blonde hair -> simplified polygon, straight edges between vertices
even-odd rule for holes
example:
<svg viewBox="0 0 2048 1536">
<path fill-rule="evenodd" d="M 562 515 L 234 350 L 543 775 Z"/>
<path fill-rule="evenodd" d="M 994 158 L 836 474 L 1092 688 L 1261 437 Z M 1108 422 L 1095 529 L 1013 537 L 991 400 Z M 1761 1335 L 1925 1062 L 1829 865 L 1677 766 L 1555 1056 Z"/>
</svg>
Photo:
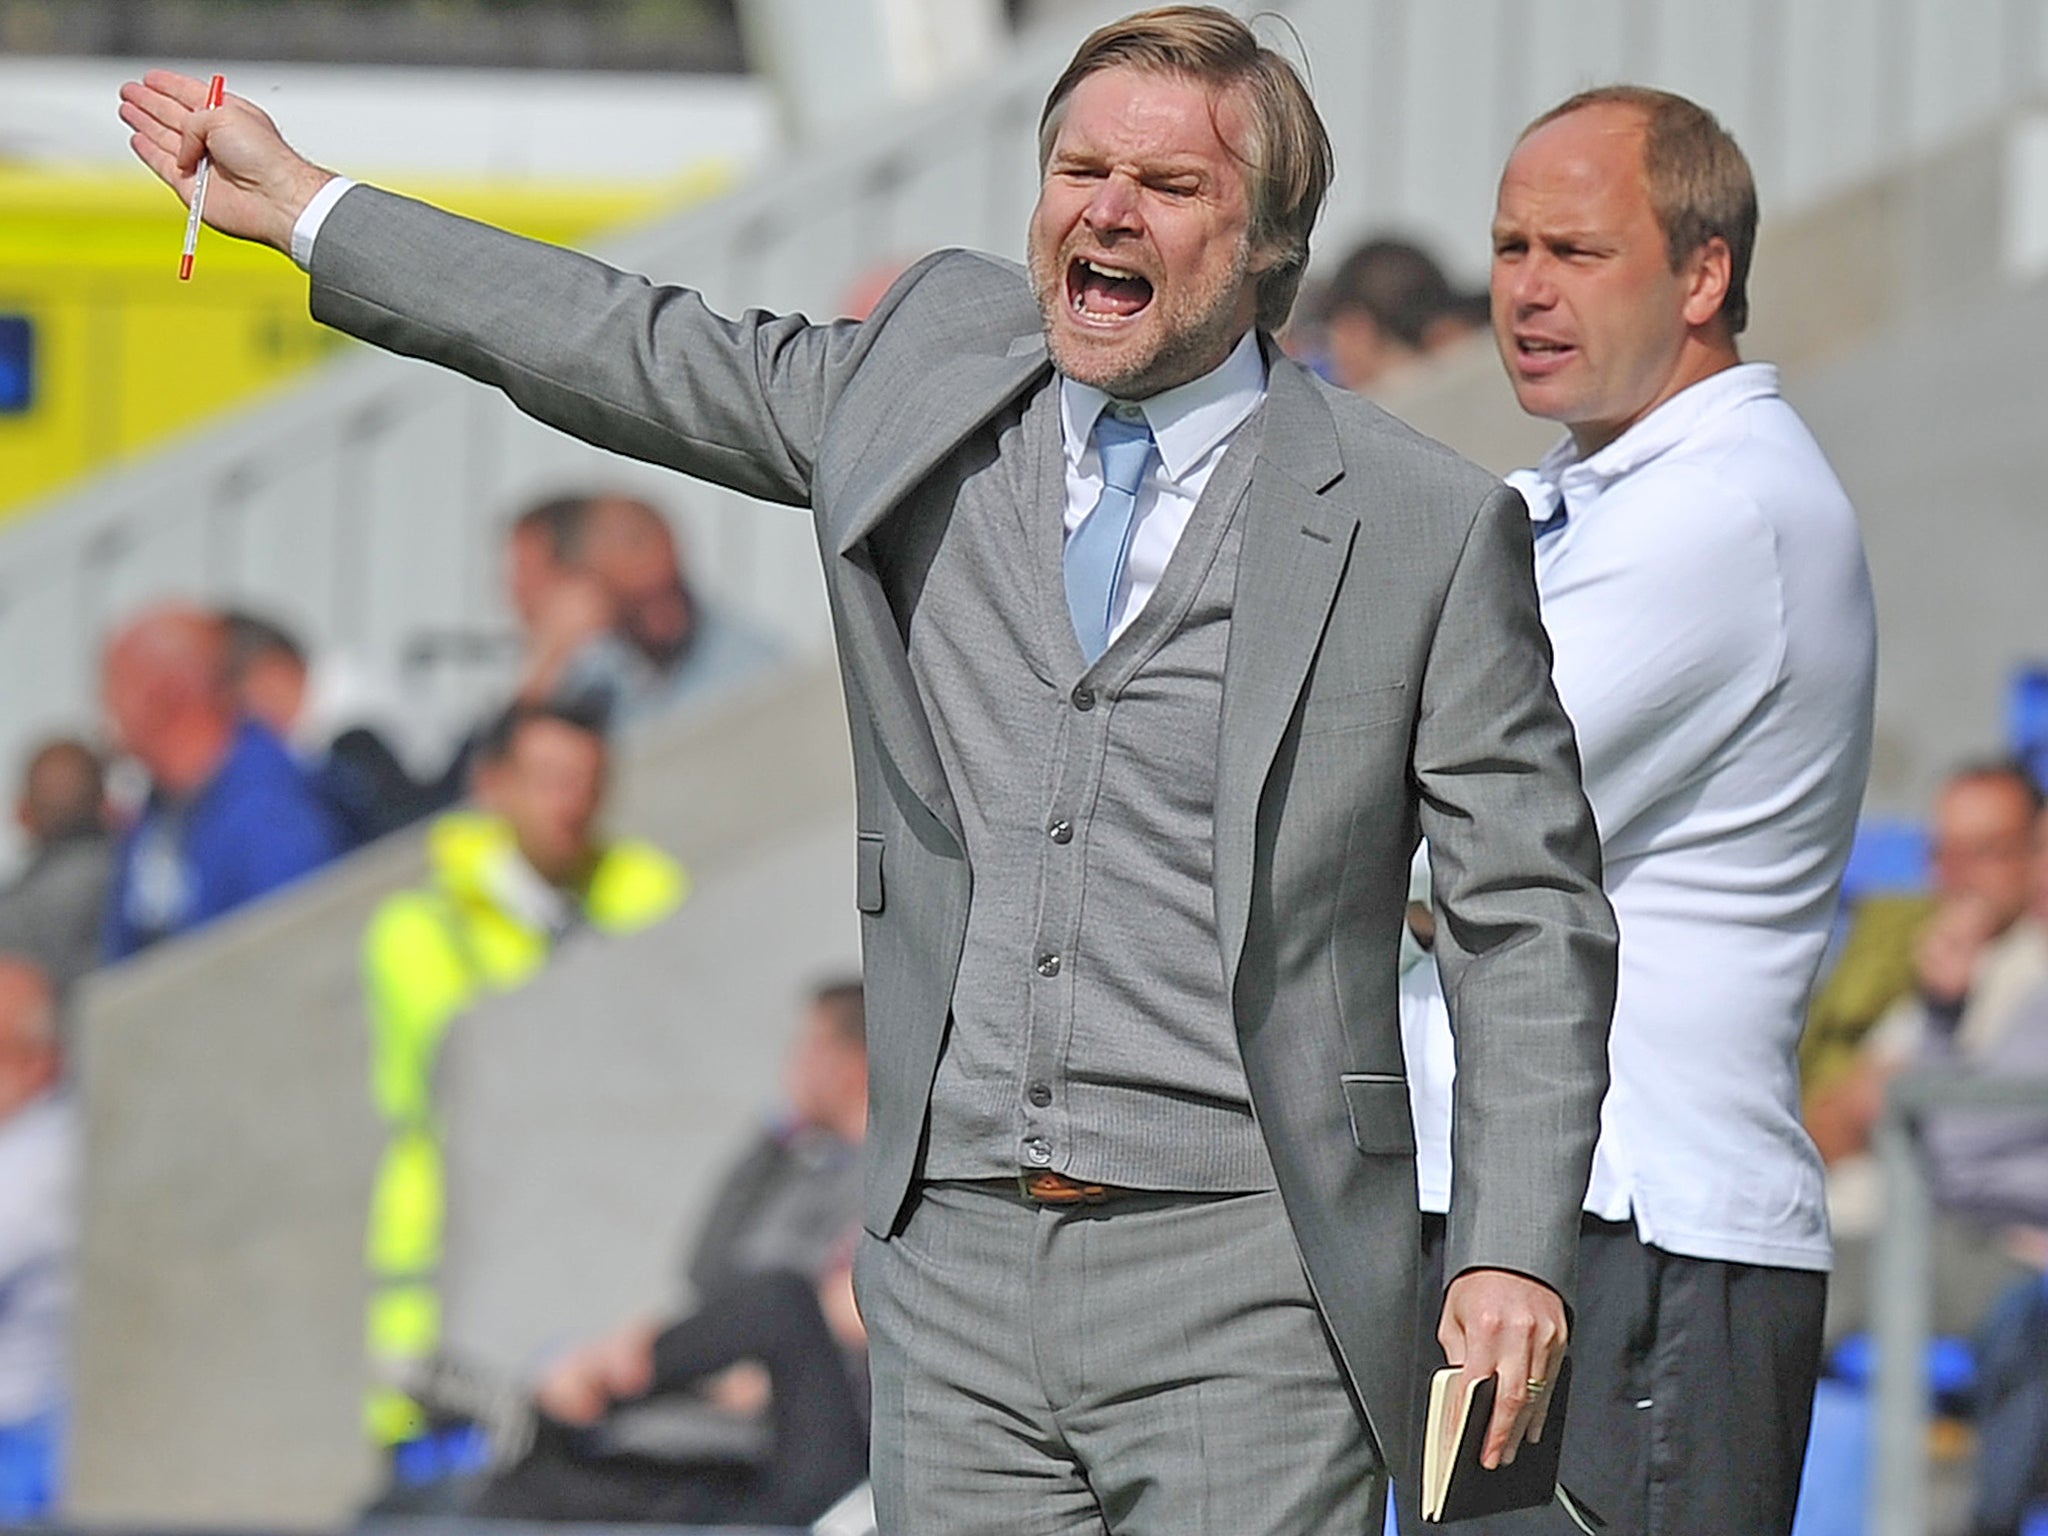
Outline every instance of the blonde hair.
<svg viewBox="0 0 2048 1536">
<path fill-rule="evenodd" d="M 1681 95 L 1625 83 L 1582 91 L 1530 122 L 1521 138 L 1558 119 L 1595 106 L 1621 106 L 1640 112 L 1644 121 L 1643 167 L 1647 196 L 1666 240 L 1668 260 L 1673 271 L 1714 238 L 1722 239 L 1730 254 L 1729 284 L 1720 312 L 1731 338 L 1743 332 L 1749 316 L 1747 285 L 1758 225 L 1758 201 L 1751 168 L 1739 146 L 1712 113 Z"/>
<path fill-rule="evenodd" d="M 1042 174 L 1050 158 L 1065 105 L 1082 79 L 1103 70 L 1121 67 L 1184 78 L 1208 87 L 1215 94 L 1240 91 L 1251 123 L 1245 157 L 1250 207 L 1249 239 L 1255 248 L 1277 256 L 1276 264 L 1258 277 L 1257 322 L 1271 332 L 1284 325 L 1307 267 L 1310 235 L 1321 211 L 1332 175 L 1333 157 L 1328 134 L 1298 72 L 1286 58 L 1261 44 L 1245 22 L 1215 6 L 1177 5 L 1143 11 L 1101 27 L 1084 41 L 1047 96 L 1039 126 L 1039 167 Z"/>
</svg>

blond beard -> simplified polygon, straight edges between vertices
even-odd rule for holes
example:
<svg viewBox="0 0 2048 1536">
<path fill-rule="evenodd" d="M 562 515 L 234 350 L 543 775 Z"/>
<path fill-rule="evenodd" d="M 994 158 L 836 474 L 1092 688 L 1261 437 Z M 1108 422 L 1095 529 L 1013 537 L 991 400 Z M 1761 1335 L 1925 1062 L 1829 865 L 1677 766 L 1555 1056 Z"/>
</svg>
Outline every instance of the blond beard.
<svg viewBox="0 0 2048 1536">
<path fill-rule="evenodd" d="M 1072 355 L 1055 328 L 1056 307 L 1066 304 L 1065 284 L 1066 258 L 1050 273 L 1036 248 L 1027 251 L 1027 270 L 1050 355 L 1060 374 L 1124 400 L 1142 399 L 1191 380 L 1219 365 L 1229 354 L 1240 333 L 1234 328 L 1234 314 L 1242 287 L 1250 273 L 1251 249 L 1249 235 L 1241 239 L 1225 280 L 1210 290 L 1188 295 L 1187 314 L 1183 321 L 1162 311 L 1163 333 L 1150 350 L 1105 373 L 1091 350 Z M 1162 302 L 1156 287 L 1152 303 Z"/>
</svg>

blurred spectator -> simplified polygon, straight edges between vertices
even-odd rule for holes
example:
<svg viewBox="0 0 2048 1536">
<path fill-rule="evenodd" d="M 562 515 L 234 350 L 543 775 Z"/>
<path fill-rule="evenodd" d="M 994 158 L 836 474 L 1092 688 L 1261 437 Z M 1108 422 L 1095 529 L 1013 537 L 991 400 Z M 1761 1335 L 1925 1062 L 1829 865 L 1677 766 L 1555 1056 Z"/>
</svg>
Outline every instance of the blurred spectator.
<svg viewBox="0 0 2048 1536">
<path fill-rule="evenodd" d="M 627 724 L 664 712 L 688 698 L 731 686 L 774 661 L 776 649 L 752 628 L 706 604 L 689 584 L 675 537 L 663 516 L 646 502 L 620 496 L 601 496 L 589 500 L 574 548 L 576 565 L 596 581 L 613 610 L 611 628 L 584 647 L 568 664 L 557 692 L 573 702 L 598 704 L 612 724 Z"/>
<path fill-rule="evenodd" d="M 567 496 L 544 501 L 519 514 L 508 532 L 506 546 L 508 597 L 519 624 L 524 647 L 515 698 L 532 704 L 565 699 L 563 680 L 569 668 L 588 647 L 610 632 L 616 617 L 616 605 L 602 583 L 582 563 L 595 500 L 586 496 Z"/>
<path fill-rule="evenodd" d="M 434 1081 L 440 1046 L 450 1023 L 482 995 L 512 991 L 532 977 L 562 942 L 585 930 L 615 935 L 644 929 L 674 910 L 686 894 L 686 877 L 676 862 L 644 842 L 605 842 L 597 832 L 608 771 L 606 743 L 592 719 L 559 706 L 520 704 L 507 711 L 480 742 L 476 780 L 480 811 L 445 815 L 429 829 L 427 885 L 389 898 L 372 917 L 364 943 L 374 1099 L 389 1128 L 369 1221 L 368 1258 L 374 1288 L 368 1315 L 368 1343 L 377 1379 L 368 1407 L 370 1433 L 393 1448 L 431 1431 L 428 1416 L 406 1391 L 431 1365 L 440 1338 L 437 1272 L 441 1251 L 443 1178 Z"/>
<path fill-rule="evenodd" d="M 37 747 L 28 761 L 15 814 L 30 846 L 30 860 L 21 874 L 0 893 L 0 952 L 30 958 L 45 972 L 60 995 L 98 963 L 102 927 L 114 857 L 114 841 L 108 829 L 103 766 L 93 749 L 74 739 L 56 739 Z"/>
<path fill-rule="evenodd" d="M 359 715 L 360 704 L 350 701 L 332 669 L 316 672 L 297 638 L 277 623 L 243 610 L 229 610 L 222 615 L 227 639 L 229 678 L 240 710 L 285 742 L 344 828 L 351 846 L 361 845 L 417 819 L 429 811 L 426 795 L 385 738 Z"/>
<path fill-rule="evenodd" d="M 28 1522 L 54 1512 L 65 1389 L 65 1358 L 71 1305 L 77 1139 L 71 1104 L 61 1094 L 54 996 L 49 981 L 35 966 L 18 958 L 0 956 L 0 1523 Z"/>
<path fill-rule="evenodd" d="M 685 1272 L 699 1304 L 676 1321 L 638 1321 L 570 1354 L 549 1369 L 535 1396 L 543 1417 L 532 1452 L 485 1491 L 476 1513 L 520 1519 L 804 1525 L 852 1487 L 866 1472 L 866 1430 L 860 1364 L 865 1342 L 852 1303 L 846 1258 L 859 1225 L 860 1148 L 866 1130 L 867 1082 L 864 1009 L 858 982 L 839 982 L 817 990 L 788 1066 L 786 1113 L 737 1161 L 693 1245 Z M 706 1418 L 759 1419 L 765 1411 L 767 1434 L 758 1447 Z M 701 1412 L 681 1415 L 642 1411 L 686 1393 Z"/>
<path fill-rule="evenodd" d="M 1910 1067 L 1934 1063 L 1976 1071 L 1999 1070 L 2008 1053 L 2030 1050 L 2025 1022 L 2048 981 L 2048 827 L 2032 780 L 2008 765 L 1967 768 L 1950 778 L 1936 805 L 1933 845 L 1937 906 L 1913 950 L 1914 986 L 1868 1034 L 1842 1081 L 1808 1100 L 1808 1125 L 1829 1166 L 1828 1199 L 1837 1260 L 1828 1298 L 1828 1336 L 1834 1340 L 1865 1326 L 1869 1317 L 1873 1243 L 1884 1213 L 1885 1193 L 1876 1162 L 1866 1152 L 1893 1076 Z M 2001 1226 L 1981 1219 L 2048 1163 L 2035 1163 L 2024 1133 L 2012 1144 L 2010 1125 L 1997 1115 L 1931 1118 L 1931 1171 L 1938 1197 L 1937 1238 L 1930 1254 L 1935 1331 L 1955 1335 L 1972 1329 L 1997 1297 L 2027 1272 Z M 1967 1185 L 1994 1177 L 2003 1182 L 1971 1192 Z"/>
<path fill-rule="evenodd" d="M 551 498 L 526 509 L 513 520 L 506 533 L 505 558 L 509 602 L 522 631 L 530 634 L 539 627 L 556 589 L 575 576 L 574 553 L 588 499 L 578 496 Z"/>
<path fill-rule="evenodd" d="M 1322 317 L 1328 372 L 1334 383 L 1353 391 L 1372 393 L 1415 364 L 1459 346 L 1486 331 L 1488 321 L 1485 295 L 1457 293 L 1436 261 L 1420 247 L 1403 240 L 1382 238 L 1367 241 L 1346 256 L 1322 292 Z"/>
<path fill-rule="evenodd" d="M 536 503 L 518 514 L 506 529 L 503 553 L 507 598 L 519 628 L 519 671 L 510 702 L 536 705 L 564 700 L 561 681 L 571 661 L 611 629 L 614 607 L 596 580 L 576 564 L 591 501 L 583 496 L 563 496 Z M 495 708 L 458 743 L 446 766 L 425 792 L 430 809 L 446 809 L 469 795 L 479 747 L 502 711 Z"/>
<path fill-rule="evenodd" d="M 265 727 L 242 717 L 229 686 L 226 628 L 215 615 L 171 604 L 153 610 L 119 630 L 106 649 L 102 670 L 103 701 L 116 740 L 147 772 L 151 786 L 140 818 L 121 842 L 103 933 L 103 957 L 116 960 L 198 927 L 323 865 L 342 852 L 347 842 L 338 822 L 274 735 Z"/>
<path fill-rule="evenodd" d="M 866 1029 L 860 981 L 845 979 L 816 989 L 786 1070 L 784 1114 L 764 1131 L 727 1174 L 719 1195 L 696 1238 L 684 1271 L 695 1296 L 705 1298 L 756 1272 L 783 1268 L 818 1278 L 858 1225 L 861 1177 L 859 1151 L 865 1137 L 867 1110 Z"/>
<path fill-rule="evenodd" d="M 1967 767 L 1949 778 L 1936 803 L 1933 834 L 1934 907 L 1903 956 L 1882 957 L 1867 943 L 1858 962 L 1868 973 L 1904 961 L 1910 966 L 1905 987 L 1856 1047 L 1850 1064 L 1807 1096 L 1807 1125 L 1824 1158 L 1833 1165 L 1867 1148 L 1890 1076 L 1915 1058 L 1930 1039 L 1948 1041 L 1966 1059 L 1994 1046 L 2011 1021 L 2014 1006 L 2048 977 L 2048 909 L 2029 917 L 2034 877 L 2034 836 L 2043 800 L 2029 777 L 2015 766 L 1996 764 Z M 1870 996 L 1882 993 L 1880 985 L 1858 984 Z M 1844 960 L 1860 953 L 1852 938 Z M 1831 979 L 1829 992 L 1850 990 Z"/>
<path fill-rule="evenodd" d="M 1929 1180 L 1942 1218 L 1937 1237 L 1937 1277 L 1954 1266 L 1940 1255 L 1990 1246 L 2009 1262 L 2012 1278 L 1976 1327 L 1978 1376 L 1974 1398 L 1977 1450 L 1971 1536 L 2018 1536 L 2029 1507 L 2048 1496 L 2048 1108 L 1998 1110 L 1953 1110 L 1930 1113 L 1922 1125 Z M 1957 1068 L 1986 1079 L 2048 1081 L 2048 979 L 2015 1004 L 1993 1038 L 1969 1051 L 1959 1033 L 1927 1032 L 1914 1065 Z M 2037 821 L 2035 920 L 2048 922 L 2048 817 Z"/>
<path fill-rule="evenodd" d="M 672 1457 L 610 1432 L 603 1419 L 584 1424 L 543 1416 L 528 1454 L 485 1487 L 469 1513 L 489 1518 L 596 1523 L 646 1522 L 680 1526 L 807 1526 L 866 1477 L 869 1435 L 860 1357 L 866 1344 L 844 1263 L 820 1283 L 787 1271 L 771 1271 L 715 1297 L 654 1335 L 633 1358 L 635 1402 L 672 1393 L 707 1391 L 766 1416 L 766 1437 L 757 1452 L 728 1447 Z"/>
<path fill-rule="evenodd" d="M 776 658 L 776 648 L 749 626 L 706 605 L 688 583 L 675 537 L 658 510 L 629 497 L 599 494 L 558 497 L 536 504 L 519 515 L 508 529 L 505 552 L 508 598 L 520 626 L 522 653 L 514 701 L 527 704 L 558 703 L 592 715 L 607 729 L 659 714 L 687 698 L 738 683 Z M 463 741 L 427 796 L 436 808 L 451 805 L 467 793 L 481 728 Z"/>
</svg>

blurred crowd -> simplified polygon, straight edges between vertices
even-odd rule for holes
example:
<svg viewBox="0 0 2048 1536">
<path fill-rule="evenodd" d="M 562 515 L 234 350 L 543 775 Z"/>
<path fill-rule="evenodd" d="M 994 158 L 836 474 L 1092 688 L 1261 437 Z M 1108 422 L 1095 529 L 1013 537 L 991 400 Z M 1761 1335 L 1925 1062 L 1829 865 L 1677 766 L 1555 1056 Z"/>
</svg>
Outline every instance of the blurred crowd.
<svg viewBox="0 0 2048 1536">
<path fill-rule="evenodd" d="M 91 973 L 197 931 L 387 835 L 424 820 L 425 880 L 381 905 L 363 942 L 372 1097 L 390 1129 L 368 1231 L 371 1357 L 392 1370 L 369 1412 L 381 1442 L 400 1445 L 420 1428 L 417 1408 L 395 1382 L 434 1357 L 441 1199 L 433 1084 L 438 1047 L 449 1022 L 482 996 L 518 988 L 572 935 L 630 932 L 668 915 L 687 894 L 686 875 L 665 852 L 602 830 L 613 738 L 759 675 L 778 655 L 769 640 L 699 596 L 666 516 L 639 498 L 594 492 L 550 499 L 514 517 L 504 536 L 505 601 L 517 624 L 517 669 L 506 696 L 478 700 L 478 721 L 434 756 L 404 737 L 402 706 L 350 656 L 318 656 L 286 622 L 256 611 L 163 601 L 119 624 L 102 645 L 98 727 L 37 744 L 21 766 L 15 812 L 26 856 L 0 895 L 0 1522 L 30 1518 L 53 1508 L 60 1461 L 80 1139 L 70 1023 L 77 987 Z"/>
<path fill-rule="evenodd" d="M 446 1196 L 437 1070 L 448 1029 L 481 1000 L 524 987 L 568 944 L 646 930 L 685 903 L 690 879 L 669 851 L 605 831 L 605 799 L 616 735 L 763 674 L 775 647 L 695 590 L 669 520 L 644 500 L 602 492 L 543 500 L 510 520 L 503 539 L 505 601 L 519 631 L 516 675 L 453 742 L 424 754 L 361 676 L 269 614 L 172 602 L 134 616 L 105 641 L 100 730 L 45 741 L 21 765 L 15 812 L 28 856 L 0 897 L 0 1523 L 49 1511 L 60 1463 L 80 1135 L 67 1061 L 69 1002 L 88 973 L 189 933 L 391 832 L 423 821 L 424 876 L 381 902 L 362 941 L 371 1095 L 387 1131 L 367 1220 L 369 1432 L 392 1475 L 381 1507 L 537 1519 L 787 1524 L 811 1520 L 860 1481 L 866 1458 L 863 1340 L 849 1284 L 866 1108 L 865 1021 L 858 982 L 835 980 L 808 993 L 781 1100 L 731 1165 L 710 1215 L 687 1242 L 676 1308 L 576 1346 L 510 1395 L 483 1392 L 443 1350 L 440 1287 Z M 1802 1050 L 1808 1127 L 1828 1163 L 1839 1254 L 1829 1331 L 1839 1341 L 1868 1327 L 1870 1252 L 1884 1204 L 1869 1151 L 1891 1079 L 1930 1066 L 1984 1078 L 2048 1076 L 2048 826 L 2039 789 L 2022 766 L 1994 762 L 1958 770 L 1931 808 L 1927 875 L 1852 889 Z M 1933 1250 L 1939 1327 L 1976 1337 L 1980 1524 L 1988 1531 L 2035 1496 L 2048 1455 L 2048 1114 L 2005 1110 L 1935 1114 L 1925 1129 L 1939 1220 Z M 1285 344 L 1335 384 L 1376 395 L 1486 338 L 1485 296 L 1461 291 L 1420 245 L 1375 237 L 1344 256 L 1305 300 Z"/>
<path fill-rule="evenodd" d="M 1836 960 L 1813 1002 L 1803 1053 L 1807 1126 L 1829 1167 L 1829 1206 L 1837 1256 L 1830 1294 L 1829 1334 L 1853 1361 L 1873 1309 L 1874 1247 L 1887 1210 L 1881 1170 L 1871 1152 L 1890 1082 L 1906 1071 L 1941 1070 L 1971 1081 L 2048 1080 L 2048 822 L 2039 785 L 2017 761 L 1968 764 L 1950 775 L 1931 808 L 1925 888 L 1873 889 L 1850 902 Z M 1972 1530 L 2019 1531 L 2030 1507 L 2048 1491 L 2048 1111 L 1951 1108 L 1927 1113 L 1918 1130 L 1936 1213 L 1927 1250 L 1936 1335 L 1969 1341 L 1966 1373 L 1947 1383 L 1947 1407 L 1973 1424 L 1977 1450 Z"/>
</svg>

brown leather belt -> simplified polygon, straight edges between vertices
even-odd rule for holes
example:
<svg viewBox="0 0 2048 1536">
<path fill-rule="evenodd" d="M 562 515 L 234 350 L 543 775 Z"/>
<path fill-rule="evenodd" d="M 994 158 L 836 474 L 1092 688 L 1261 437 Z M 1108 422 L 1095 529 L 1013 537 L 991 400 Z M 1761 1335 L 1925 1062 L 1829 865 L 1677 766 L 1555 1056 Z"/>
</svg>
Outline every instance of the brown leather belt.
<svg viewBox="0 0 2048 1536">
<path fill-rule="evenodd" d="M 1138 1192 L 1120 1187 L 1086 1182 L 1050 1170 L 1019 1170 L 1018 1185 L 1021 1193 L 1027 1200 L 1046 1205 L 1095 1205 Z"/>
</svg>

